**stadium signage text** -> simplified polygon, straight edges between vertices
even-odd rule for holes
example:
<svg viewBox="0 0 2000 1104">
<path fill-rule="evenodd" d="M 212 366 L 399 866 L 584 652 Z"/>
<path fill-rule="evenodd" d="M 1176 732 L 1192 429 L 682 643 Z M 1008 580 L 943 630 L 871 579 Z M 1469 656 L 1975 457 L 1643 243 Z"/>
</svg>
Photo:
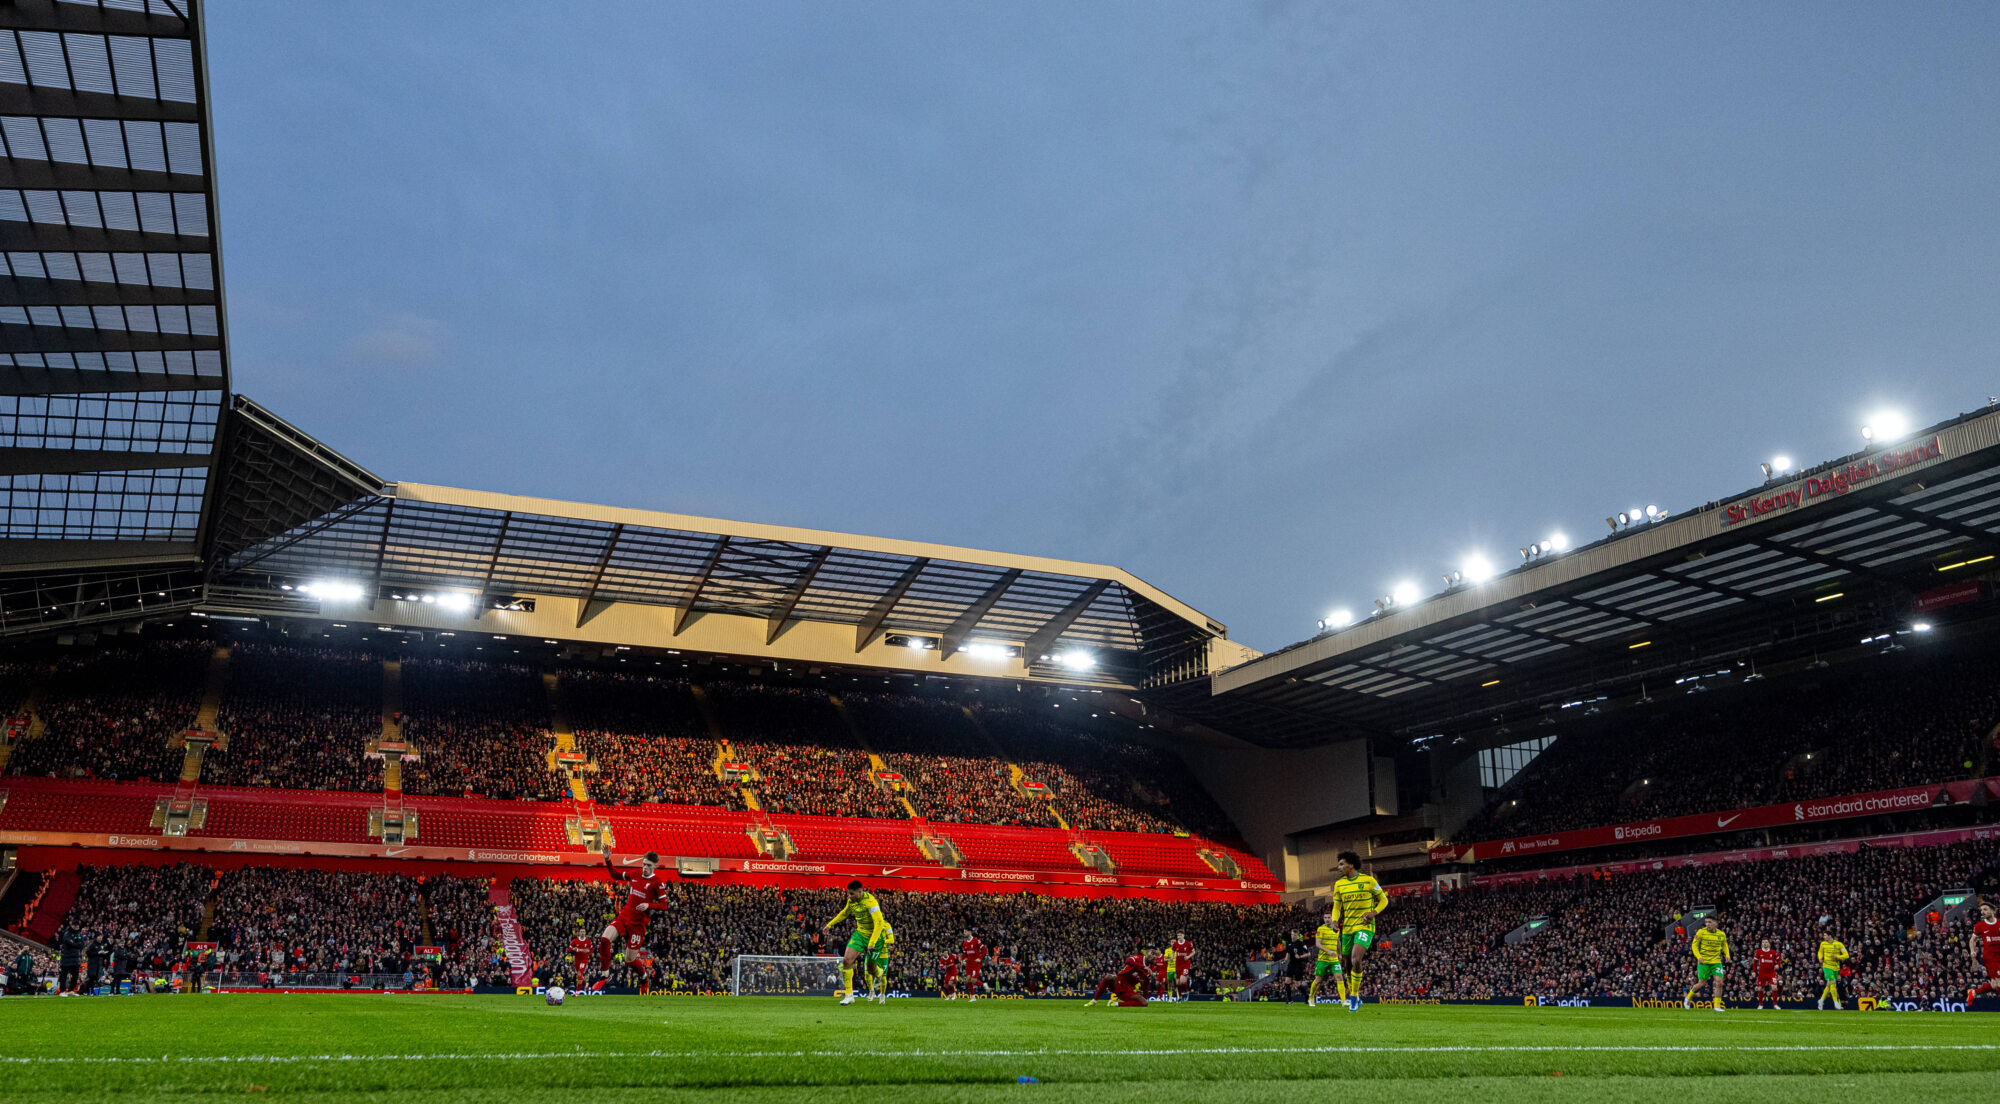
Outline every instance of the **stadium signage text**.
<svg viewBox="0 0 2000 1104">
<path fill-rule="evenodd" d="M 1636 840 L 1660 840 L 1842 819 L 1883 813 L 1926 809 L 1944 797 L 1951 802 L 1967 801 L 1975 788 L 1984 787 L 1989 798 L 2000 798 L 1995 779 L 1980 779 L 1773 805 L 1716 813 L 1700 814 L 1477 843 L 1457 851 L 1460 862 L 1589 848 Z M 1433 855 L 1450 853 L 1448 848 L 1437 848 Z"/>
<path fill-rule="evenodd" d="M 1758 494 L 1723 507 L 1722 522 L 1724 528 L 1774 513 L 1790 510 L 1827 495 L 1841 495 L 1868 481 L 1916 465 L 1941 458 L 1941 440 L 1934 435 L 1927 443 L 1897 452 L 1885 452 L 1829 473 L 1807 477 L 1784 489 Z"/>
</svg>

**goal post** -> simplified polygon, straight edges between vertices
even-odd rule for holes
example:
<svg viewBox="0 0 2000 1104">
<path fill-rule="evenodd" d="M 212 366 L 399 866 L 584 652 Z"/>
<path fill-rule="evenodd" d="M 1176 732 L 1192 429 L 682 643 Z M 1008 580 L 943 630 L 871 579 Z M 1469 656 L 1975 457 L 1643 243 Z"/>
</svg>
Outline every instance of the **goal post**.
<svg viewBox="0 0 2000 1104">
<path fill-rule="evenodd" d="M 731 995 L 832 995 L 841 988 L 841 958 L 833 956 L 783 956 L 737 955 L 728 960 Z"/>
</svg>

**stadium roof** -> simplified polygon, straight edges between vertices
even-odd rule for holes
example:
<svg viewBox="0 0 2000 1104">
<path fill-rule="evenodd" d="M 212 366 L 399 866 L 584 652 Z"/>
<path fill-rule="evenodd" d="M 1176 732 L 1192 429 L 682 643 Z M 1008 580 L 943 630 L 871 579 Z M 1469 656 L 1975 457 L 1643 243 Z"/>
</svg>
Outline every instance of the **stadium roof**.
<svg viewBox="0 0 2000 1104">
<path fill-rule="evenodd" d="M 1175 711 L 1262 744 L 1303 745 L 1356 735 L 1425 735 L 1449 726 L 1473 727 L 1590 696 L 1662 684 L 1736 657 L 1779 659 L 1906 629 L 1922 609 L 1971 610 L 2000 545 L 2000 410 L 1987 409 L 1661 520 L 1614 533 L 1595 544 L 1536 560 L 1481 584 L 1456 588 L 1215 674 L 1204 687 L 1181 687 L 1167 696 Z"/>
<path fill-rule="evenodd" d="M 0 9 L 0 282 L 0 480 L 7 500 L 0 558 L 15 571 L 52 563 L 54 572 L 0 582 L 0 611 L 10 624 L 29 614 L 107 608 L 97 596 L 149 594 L 184 602 L 197 594 L 199 572 L 190 573 L 214 496 L 218 428 L 229 386 L 209 109 L 202 37 L 188 0 L 14 0 Z"/>
<path fill-rule="evenodd" d="M 355 590 L 376 619 L 397 621 L 399 598 L 464 596 L 477 606 L 463 624 L 441 619 L 434 607 L 410 624 L 814 661 L 910 666 L 919 651 L 931 668 L 1138 684 L 1161 664 L 1225 635 L 1224 626 L 1123 570 L 1107 566 L 915 542 L 448 488 L 411 482 L 385 483 L 246 399 L 234 408 L 207 611 L 358 617 L 353 607 L 300 588 L 330 581 Z M 802 624 L 843 627 L 845 643 L 835 648 L 823 628 L 811 642 L 780 640 Z M 1086 675 L 1060 662 L 1073 649 L 1088 652 L 1104 669 Z M 1017 662 L 999 664 L 981 645 L 1015 649 Z M 636 605 L 660 614 L 640 621 L 614 615 Z M 725 619 L 733 625 L 726 636 L 706 622 Z M 963 667 L 974 656 L 989 666 Z"/>
</svg>

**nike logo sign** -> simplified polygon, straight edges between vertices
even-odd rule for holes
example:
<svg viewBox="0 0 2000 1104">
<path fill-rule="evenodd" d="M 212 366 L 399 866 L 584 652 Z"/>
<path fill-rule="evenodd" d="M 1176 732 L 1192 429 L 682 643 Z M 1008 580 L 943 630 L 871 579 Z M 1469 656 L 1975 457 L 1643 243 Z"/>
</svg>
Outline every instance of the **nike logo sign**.
<svg viewBox="0 0 2000 1104">
<path fill-rule="evenodd" d="M 1717 828 L 1725 827 L 1737 819 L 1743 814 L 1737 814 L 1727 818 L 1717 818 Z"/>
<path fill-rule="evenodd" d="M 643 857 L 629 857 L 621 861 L 621 865 L 628 867 L 638 865 L 643 861 Z"/>
<path fill-rule="evenodd" d="M 407 852 L 410 848 L 385 848 L 385 857 L 394 857 Z"/>
<path fill-rule="evenodd" d="M 879 874 L 885 876 L 903 869 L 900 867 L 891 867 L 889 868 L 882 868 Z"/>
</svg>

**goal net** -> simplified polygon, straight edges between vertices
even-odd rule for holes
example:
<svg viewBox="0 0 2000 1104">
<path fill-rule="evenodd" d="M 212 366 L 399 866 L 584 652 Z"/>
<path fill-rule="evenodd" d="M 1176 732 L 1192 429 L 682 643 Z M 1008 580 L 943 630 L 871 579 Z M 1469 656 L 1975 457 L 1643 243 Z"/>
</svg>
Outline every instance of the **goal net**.
<svg viewBox="0 0 2000 1104">
<path fill-rule="evenodd" d="M 841 958 L 831 956 L 770 956 L 738 955 L 729 960 L 731 995 L 833 995 L 841 986 Z"/>
</svg>

